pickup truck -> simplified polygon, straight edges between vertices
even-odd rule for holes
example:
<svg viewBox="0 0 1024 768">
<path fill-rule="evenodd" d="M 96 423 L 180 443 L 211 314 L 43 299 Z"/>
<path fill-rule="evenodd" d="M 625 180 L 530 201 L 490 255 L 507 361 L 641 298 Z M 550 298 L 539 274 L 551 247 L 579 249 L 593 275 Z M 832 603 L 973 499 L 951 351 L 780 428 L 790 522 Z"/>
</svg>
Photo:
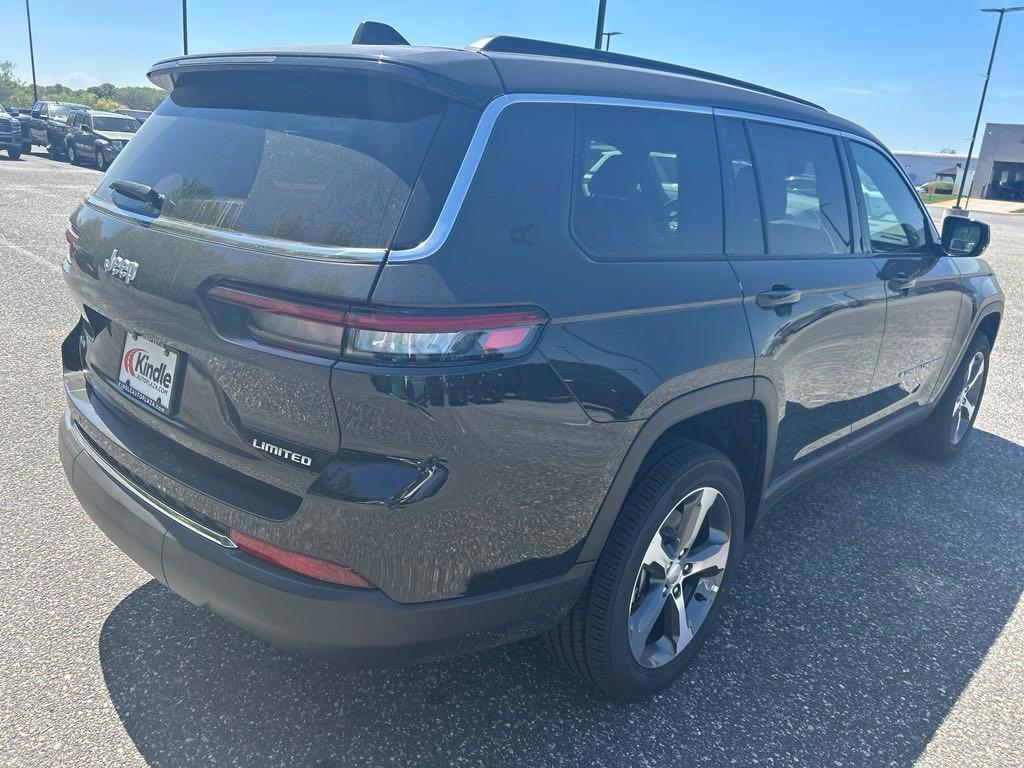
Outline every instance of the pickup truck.
<svg viewBox="0 0 1024 768">
<path fill-rule="evenodd" d="M 73 109 L 86 107 L 82 104 L 43 100 L 35 103 L 27 120 L 19 118 L 22 122 L 23 149 L 31 152 L 31 146 L 44 146 L 52 158 L 64 158 L 66 151 L 66 125 L 68 113 Z"/>
<path fill-rule="evenodd" d="M 22 151 L 21 129 L 16 110 L 13 114 L 8 113 L 0 103 L 0 150 L 5 150 L 12 161 L 20 158 Z"/>
</svg>

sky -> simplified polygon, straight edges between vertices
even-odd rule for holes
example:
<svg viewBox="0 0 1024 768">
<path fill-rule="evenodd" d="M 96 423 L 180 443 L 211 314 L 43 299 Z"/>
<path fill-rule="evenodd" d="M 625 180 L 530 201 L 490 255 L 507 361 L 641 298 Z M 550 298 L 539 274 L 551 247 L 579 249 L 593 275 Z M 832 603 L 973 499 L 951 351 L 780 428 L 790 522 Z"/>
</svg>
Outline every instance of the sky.
<svg viewBox="0 0 1024 768">
<path fill-rule="evenodd" d="M 945 148 L 967 150 L 998 15 L 978 12 L 994 0 L 863 0 L 856 2 L 777 0 L 609 0 L 605 30 L 623 33 L 612 41 L 613 50 L 673 62 L 744 79 L 810 99 L 874 132 L 892 149 L 935 151 Z M 459 47 L 492 34 L 518 35 L 592 46 L 598 0 L 356 0 L 247 0 L 191 0 L 188 13 L 190 53 L 274 45 L 348 42 L 360 20 L 371 19 L 393 24 L 411 43 Z M 181 5 L 179 0 L 148 0 L 144 3 L 83 3 L 76 0 L 30 0 L 38 83 L 83 87 L 109 81 L 117 85 L 145 85 L 148 65 L 181 52 Z M 989 122 L 1024 122 L 1024 12 L 1006 16 L 983 119 Z M 11 59 L 20 78 L 31 80 L 26 20 L 20 0 L 4 0 L 6 18 L 0 29 L 0 60 Z"/>
</svg>

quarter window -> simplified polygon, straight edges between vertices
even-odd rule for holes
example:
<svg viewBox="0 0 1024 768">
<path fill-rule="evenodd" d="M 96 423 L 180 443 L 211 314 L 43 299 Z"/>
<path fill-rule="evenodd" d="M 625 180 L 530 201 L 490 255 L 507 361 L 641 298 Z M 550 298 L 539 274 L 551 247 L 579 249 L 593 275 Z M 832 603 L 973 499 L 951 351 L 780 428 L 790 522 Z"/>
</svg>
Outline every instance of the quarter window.
<svg viewBox="0 0 1024 768">
<path fill-rule="evenodd" d="M 580 108 L 580 123 L 574 185 L 572 228 L 577 241 L 595 258 L 620 259 L 660 258 L 723 253 L 720 175 L 713 119 L 709 116 L 679 112 L 597 106 Z"/>
<path fill-rule="evenodd" d="M 847 253 L 852 250 L 851 225 L 842 172 L 834 139 L 830 135 L 800 129 L 751 122 L 748 127 L 766 225 L 768 252 L 777 255 L 821 255 Z"/>
<path fill-rule="evenodd" d="M 858 142 L 851 141 L 850 146 L 859 183 L 873 252 L 915 251 L 927 244 L 924 214 L 916 196 L 910 189 L 893 165 L 881 152 Z"/>
</svg>

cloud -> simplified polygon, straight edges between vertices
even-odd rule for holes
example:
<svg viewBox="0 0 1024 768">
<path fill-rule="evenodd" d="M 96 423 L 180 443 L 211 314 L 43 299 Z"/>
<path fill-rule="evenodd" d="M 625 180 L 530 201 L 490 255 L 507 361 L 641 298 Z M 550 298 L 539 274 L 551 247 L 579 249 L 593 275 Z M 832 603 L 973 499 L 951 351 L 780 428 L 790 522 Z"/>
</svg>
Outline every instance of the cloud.
<svg viewBox="0 0 1024 768">
<path fill-rule="evenodd" d="M 37 73 L 37 82 L 41 85 L 48 85 L 61 84 L 76 89 L 81 89 L 101 84 L 101 80 L 86 72 L 78 71 L 61 74 Z"/>
</svg>

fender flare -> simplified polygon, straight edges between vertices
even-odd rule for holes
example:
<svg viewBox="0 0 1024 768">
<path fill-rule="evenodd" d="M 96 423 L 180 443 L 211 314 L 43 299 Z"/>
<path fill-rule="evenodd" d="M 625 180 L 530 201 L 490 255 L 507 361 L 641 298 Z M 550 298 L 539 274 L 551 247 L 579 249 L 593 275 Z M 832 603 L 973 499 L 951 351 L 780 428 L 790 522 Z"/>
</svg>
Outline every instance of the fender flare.
<svg viewBox="0 0 1024 768">
<path fill-rule="evenodd" d="M 973 320 L 970 330 L 966 335 L 963 343 L 955 358 L 954 364 L 950 366 L 943 379 L 941 385 L 934 390 L 932 406 L 938 403 L 962 362 L 968 348 L 980 329 L 980 325 L 989 317 L 995 314 L 1003 315 L 1004 305 L 1004 300 L 1001 294 L 993 296 L 988 302 L 982 304 Z"/>
<path fill-rule="evenodd" d="M 578 562 L 589 562 L 598 558 L 626 498 L 636 479 L 646 456 L 658 439 L 673 427 L 688 419 L 723 406 L 752 401 L 760 402 L 765 411 L 765 461 L 761 473 L 761 493 L 765 480 L 770 474 L 776 439 L 778 405 L 775 389 L 769 379 L 759 376 L 751 376 L 710 385 L 677 397 L 664 404 L 647 419 L 628 448 L 583 543 Z"/>
</svg>

